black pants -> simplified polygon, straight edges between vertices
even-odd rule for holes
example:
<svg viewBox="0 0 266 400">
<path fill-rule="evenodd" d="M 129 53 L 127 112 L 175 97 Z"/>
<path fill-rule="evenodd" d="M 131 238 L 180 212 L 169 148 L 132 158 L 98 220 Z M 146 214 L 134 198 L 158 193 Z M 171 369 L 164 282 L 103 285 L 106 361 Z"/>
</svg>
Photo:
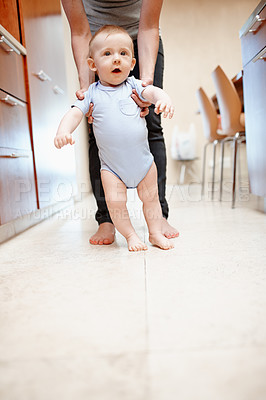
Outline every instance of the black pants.
<svg viewBox="0 0 266 400">
<path fill-rule="evenodd" d="M 161 116 L 154 113 L 154 105 L 151 105 L 149 114 L 146 118 L 148 133 L 148 139 L 151 153 L 153 154 L 155 163 L 157 167 L 158 177 L 158 186 L 159 198 L 162 209 L 163 217 L 168 218 L 168 205 L 165 197 L 166 175 L 166 151 L 161 124 Z M 100 162 L 98 154 L 98 150 L 91 125 L 89 125 L 89 169 L 92 188 L 97 204 L 98 209 L 95 218 L 99 224 L 106 222 L 112 222 L 108 210 L 105 200 L 104 192 L 101 181 L 100 172 Z M 155 68 L 154 79 L 154 85 L 158 87 L 162 88 L 163 84 L 164 58 L 163 47 L 161 39 L 160 39 L 157 59 Z M 137 41 L 134 41 L 134 51 L 137 62 L 135 67 L 131 74 L 133 75 L 139 80 L 139 67 L 138 60 Z"/>
</svg>

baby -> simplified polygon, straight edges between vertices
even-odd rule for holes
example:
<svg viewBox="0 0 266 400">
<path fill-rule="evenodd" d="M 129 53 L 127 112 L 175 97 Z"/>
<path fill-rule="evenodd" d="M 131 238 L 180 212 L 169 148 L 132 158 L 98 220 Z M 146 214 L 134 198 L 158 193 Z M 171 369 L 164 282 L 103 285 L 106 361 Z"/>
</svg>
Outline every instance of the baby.
<svg viewBox="0 0 266 400">
<path fill-rule="evenodd" d="M 127 241 L 129 251 L 147 250 L 147 245 L 140 240 L 131 223 L 126 205 L 127 199 L 127 188 L 136 188 L 140 199 L 143 203 L 143 213 L 148 226 L 149 234 L 149 241 L 154 245 L 166 250 L 174 247 L 170 240 L 165 237 L 162 232 L 162 212 L 158 196 L 157 177 L 157 170 L 148 144 L 146 123 L 145 119 L 140 117 L 140 109 L 131 97 L 132 89 L 136 90 L 140 98 L 154 104 L 156 114 L 163 113 L 164 117 L 173 118 L 174 108 L 168 95 L 161 89 L 152 85 L 143 88 L 141 81 L 129 76 L 135 65 L 135 60 L 132 40 L 126 31 L 119 26 L 106 25 L 96 32 L 90 42 L 88 64 L 90 69 L 98 74 L 99 81 L 91 85 L 85 95 L 84 100 L 77 100 L 61 121 L 54 142 L 55 146 L 59 149 L 65 145 L 74 143 L 72 134 L 88 111 L 91 102 L 93 106 L 93 126 L 101 163 L 101 177 L 109 213 L 116 229 L 124 236 Z"/>
</svg>

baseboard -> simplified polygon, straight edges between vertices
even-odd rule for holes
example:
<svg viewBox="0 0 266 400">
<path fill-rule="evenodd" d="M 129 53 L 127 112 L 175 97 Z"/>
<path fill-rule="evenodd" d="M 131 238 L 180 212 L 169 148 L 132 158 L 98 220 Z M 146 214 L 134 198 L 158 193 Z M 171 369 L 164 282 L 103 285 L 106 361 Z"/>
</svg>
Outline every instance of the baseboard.
<svg viewBox="0 0 266 400">
<path fill-rule="evenodd" d="M 59 202 L 45 208 L 39 209 L 31 213 L 24 216 L 18 218 L 10 222 L 0 226 L 0 244 L 6 241 L 39 223 L 65 208 L 72 206 L 74 203 L 74 199 L 71 200 Z"/>
</svg>

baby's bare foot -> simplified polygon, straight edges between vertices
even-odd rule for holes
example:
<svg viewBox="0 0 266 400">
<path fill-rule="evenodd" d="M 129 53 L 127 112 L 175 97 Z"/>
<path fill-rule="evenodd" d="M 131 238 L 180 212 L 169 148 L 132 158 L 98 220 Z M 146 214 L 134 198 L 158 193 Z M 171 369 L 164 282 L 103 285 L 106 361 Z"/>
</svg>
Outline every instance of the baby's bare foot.
<svg viewBox="0 0 266 400">
<path fill-rule="evenodd" d="M 149 236 L 149 240 L 153 245 L 165 250 L 167 250 L 173 248 L 174 246 L 170 240 L 166 238 L 163 234 L 159 232 L 160 233 L 150 234 Z"/>
<path fill-rule="evenodd" d="M 113 243 L 114 242 L 115 232 L 114 224 L 107 222 L 99 225 L 97 232 L 90 238 L 89 242 L 94 245 L 108 245 Z"/>
<path fill-rule="evenodd" d="M 165 237 L 169 239 L 172 238 L 178 237 L 179 236 L 179 232 L 173 227 L 171 226 L 165 218 L 163 218 L 162 221 L 162 232 Z"/>
<path fill-rule="evenodd" d="M 129 237 L 126 238 L 128 245 L 129 252 L 130 251 L 138 251 L 147 250 L 148 248 L 146 244 L 141 241 L 139 237 L 138 237 L 136 233 L 132 233 Z"/>
</svg>

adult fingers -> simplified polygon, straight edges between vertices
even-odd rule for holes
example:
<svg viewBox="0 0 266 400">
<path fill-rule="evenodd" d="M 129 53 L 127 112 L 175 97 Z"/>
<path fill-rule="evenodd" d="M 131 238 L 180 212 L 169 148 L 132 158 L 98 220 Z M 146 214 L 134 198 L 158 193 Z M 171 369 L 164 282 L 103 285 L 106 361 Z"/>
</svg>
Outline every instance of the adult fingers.
<svg viewBox="0 0 266 400">
<path fill-rule="evenodd" d="M 93 103 L 90 103 L 89 109 L 86 115 L 86 116 L 88 119 L 88 123 L 91 124 L 93 123 L 93 119 L 92 115 L 93 109 Z"/>
</svg>

